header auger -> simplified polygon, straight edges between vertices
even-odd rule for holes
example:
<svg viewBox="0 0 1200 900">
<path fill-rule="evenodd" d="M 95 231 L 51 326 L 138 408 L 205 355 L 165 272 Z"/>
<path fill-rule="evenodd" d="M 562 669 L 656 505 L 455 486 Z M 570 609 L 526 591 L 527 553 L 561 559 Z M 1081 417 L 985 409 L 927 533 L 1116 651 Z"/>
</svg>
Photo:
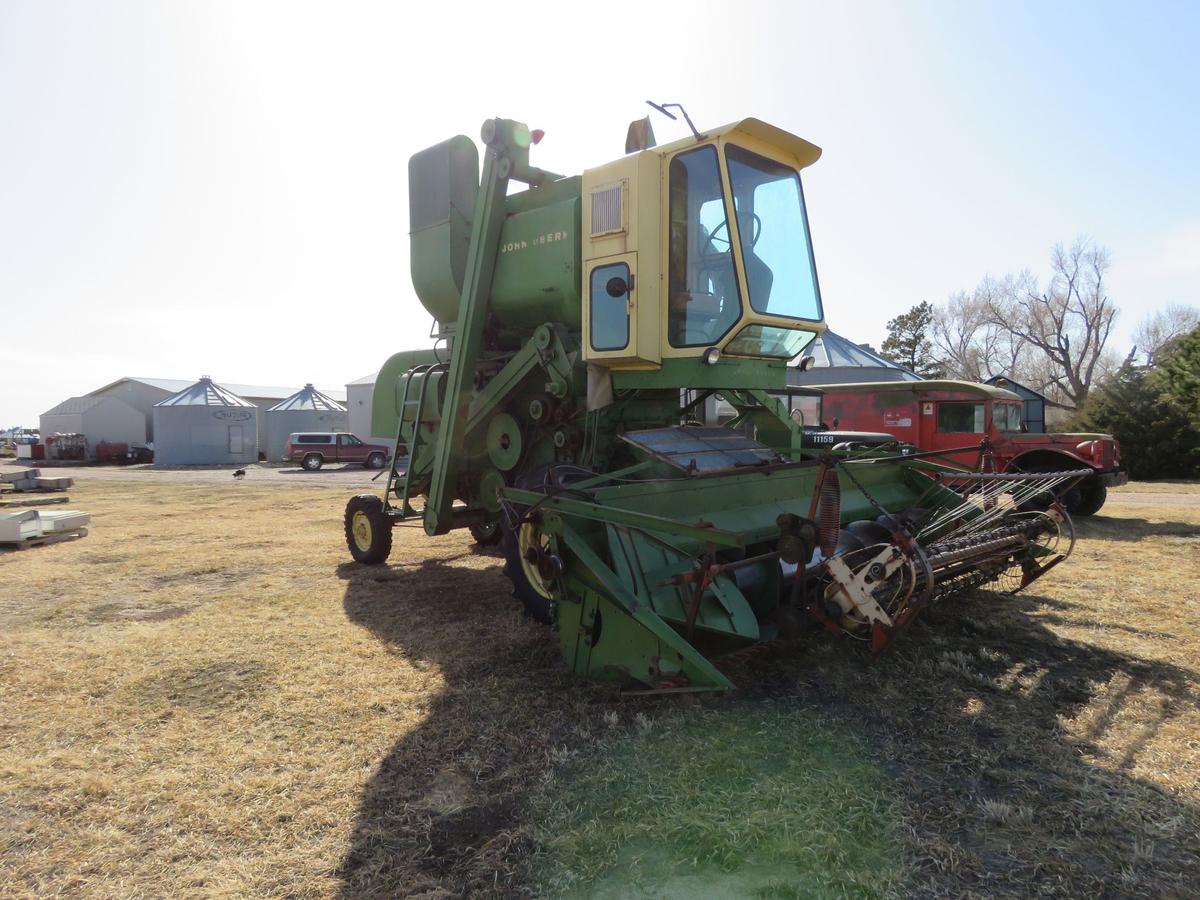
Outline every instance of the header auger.
<svg viewBox="0 0 1200 900">
<path fill-rule="evenodd" d="M 786 365 L 824 325 L 800 173 L 820 157 L 819 147 L 751 118 L 658 148 L 645 122 L 631 130 L 634 150 L 621 159 L 567 178 L 530 166 L 529 151 L 542 135 L 512 120 L 485 122 L 482 175 L 475 143 L 461 135 L 414 155 L 409 166 L 412 276 L 420 300 L 437 322 L 445 351 L 407 351 L 388 359 L 374 386 L 374 434 L 393 433 L 409 450 L 407 471 L 391 470 L 384 496 L 355 496 L 346 510 L 346 534 L 353 558 L 368 564 L 386 560 L 395 522 L 420 519 L 429 535 L 467 526 L 478 539 L 502 541 L 513 590 L 530 614 L 555 626 L 568 664 L 581 674 L 665 691 L 719 690 L 733 686 L 718 664 L 760 642 L 790 637 L 812 621 L 881 650 L 929 604 L 987 582 L 1018 591 L 1067 556 L 1073 539 L 1068 515 L 1044 500 L 1079 472 L 1010 476 L 967 474 L 901 448 L 805 447 L 803 426 L 772 393 L 786 385 Z M 714 394 L 731 404 L 737 416 L 722 427 L 699 425 L 694 410 Z M 512 180 L 528 188 L 509 194 Z"/>
</svg>

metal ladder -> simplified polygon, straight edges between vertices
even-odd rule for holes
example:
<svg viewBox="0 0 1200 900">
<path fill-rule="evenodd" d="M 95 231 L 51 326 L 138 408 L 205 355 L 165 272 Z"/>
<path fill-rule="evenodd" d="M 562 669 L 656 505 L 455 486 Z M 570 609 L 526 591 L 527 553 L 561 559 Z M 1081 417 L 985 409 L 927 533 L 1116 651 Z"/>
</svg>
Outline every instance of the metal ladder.
<svg viewBox="0 0 1200 900">
<path fill-rule="evenodd" d="M 398 507 L 392 505 L 391 498 L 397 494 L 397 484 L 401 476 L 398 469 L 399 454 L 394 452 L 384 499 L 384 512 L 401 520 L 423 516 L 424 510 L 414 509 L 411 505 L 413 482 L 413 464 L 421 443 L 421 416 L 432 374 L 437 371 L 447 371 L 449 363 L 433 363 L 416 366 L 406 372 L 398 418 L 396 444 L 398 448 L 403 440 L 403 429 L 412 380 L 417 375 L 424 375 L 418 396 L 413 421 L 412 439 L 408 443 L 408 463 L 405 468 L 403 490 L 399 494 L 401 502 Z"/>
</svg>

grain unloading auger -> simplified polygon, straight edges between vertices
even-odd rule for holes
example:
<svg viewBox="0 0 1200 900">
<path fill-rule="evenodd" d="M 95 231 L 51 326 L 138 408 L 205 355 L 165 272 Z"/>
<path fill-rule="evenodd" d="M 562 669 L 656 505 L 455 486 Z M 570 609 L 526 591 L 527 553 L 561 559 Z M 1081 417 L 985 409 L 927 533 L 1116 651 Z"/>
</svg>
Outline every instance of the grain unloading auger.
<svg viewBox="0 0 1200 900">
<path fill-rule="evenodd" d="M 802 426 L 772 393 L 786 387 L 786 362 L 825 327 L 799 173 L 821 155 L 817 146 L 753 118 L 662 147 L 654 146 L 647 122 L 635 123 L 625 158 L 569 178 L 531 167 L 528 150 L 542 135 L 516 122 L 496 119 L 484 123 L 482 176 L 475 143 L 461 135 L 415 155 L 409 165 L 412 278 L 421 301 L 437 322 L 446 350 L 400 352 L 385 363 L 374 386 L 373 433 L 394 433 L 409 450 L 406 471 L 392 467 L 384 496 L 362 495 L 349 501 L 345 525 L 350 552 L 362 563 L 386 560 L 395 523 L 420 519 L 429 535 L 468 526 L 478 540 L 501 539 L 514 592 L 531 614 L 555 625 L 567 663 L 580 673 L 669 691 L 730 688 L 721 660 L 768 641 L 790 637 L 812 620 L 882 650 L 926 605 L 990 581 L 1019 590 L 1066 556 L 1073 541 L 1067 514 L 1040 501 L 1078 472 L 1013 476 L 961 473 L 924 454 L 805 447 Z M 714 395 L 732 405 L 737 417 L 720 428 L 694 423 L 694 410 Z"/>
</svg>

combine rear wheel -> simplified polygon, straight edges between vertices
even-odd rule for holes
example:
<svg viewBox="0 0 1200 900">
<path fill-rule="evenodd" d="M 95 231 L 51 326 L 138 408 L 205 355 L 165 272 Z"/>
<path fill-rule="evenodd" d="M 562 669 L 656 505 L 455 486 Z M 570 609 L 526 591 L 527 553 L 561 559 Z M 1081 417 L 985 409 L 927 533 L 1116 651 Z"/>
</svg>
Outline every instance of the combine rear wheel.
<svg viewBox="0 0 1200 900">
<path fill-rule="evenodd" d="M 376 495 L 356 495 L 348 502 L 344 516 L 344 526 L 348 547 L 353 558 L 360 563 L 372 565 L 384 562 L 389 556 L 392 544 L 392 522 L 384 512 L 382 500 Z"/>
<path fill-rule="evenodd" d="M 469 526 L 469 531 L 476 545 L 482 547 L 490 547 L 501 543 L 503 536 L 500 521 L 492 521 L 482 524 Z"/>
</svg>

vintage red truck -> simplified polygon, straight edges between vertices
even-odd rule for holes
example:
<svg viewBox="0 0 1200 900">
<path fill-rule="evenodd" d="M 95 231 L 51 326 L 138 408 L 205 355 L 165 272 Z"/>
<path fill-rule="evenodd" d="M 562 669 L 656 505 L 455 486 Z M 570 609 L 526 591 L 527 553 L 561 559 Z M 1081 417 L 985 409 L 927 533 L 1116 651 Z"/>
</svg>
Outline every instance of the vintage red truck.
<svg viewBox="0 0 1200 900">
<path fill-rule="evenodd" d="M 985 437 L 991 441 L 995 471 L 1062 471 L 1084 467 L 1093 471 L 1061 498 L 1068 511 L 1077 516 L 1094 515 L 1105 503 L 1108 487 L 1127 483 L 1129 475 L 1121 469 L 1119 443 L 1111 435 L 1086 433 L 1029 433 L 1022 425 L 1023 401 L 1017 394 L 985 384 L 943 380 L 921 381 L 823 385 L 819 421 L 836 430 L 856 430 L 888 433 L 925 451 L 969 447 L 977 448 L 947 457 L 948 461 L 974 469 L 979 463 L 978 447 Z"/>
</svg>

